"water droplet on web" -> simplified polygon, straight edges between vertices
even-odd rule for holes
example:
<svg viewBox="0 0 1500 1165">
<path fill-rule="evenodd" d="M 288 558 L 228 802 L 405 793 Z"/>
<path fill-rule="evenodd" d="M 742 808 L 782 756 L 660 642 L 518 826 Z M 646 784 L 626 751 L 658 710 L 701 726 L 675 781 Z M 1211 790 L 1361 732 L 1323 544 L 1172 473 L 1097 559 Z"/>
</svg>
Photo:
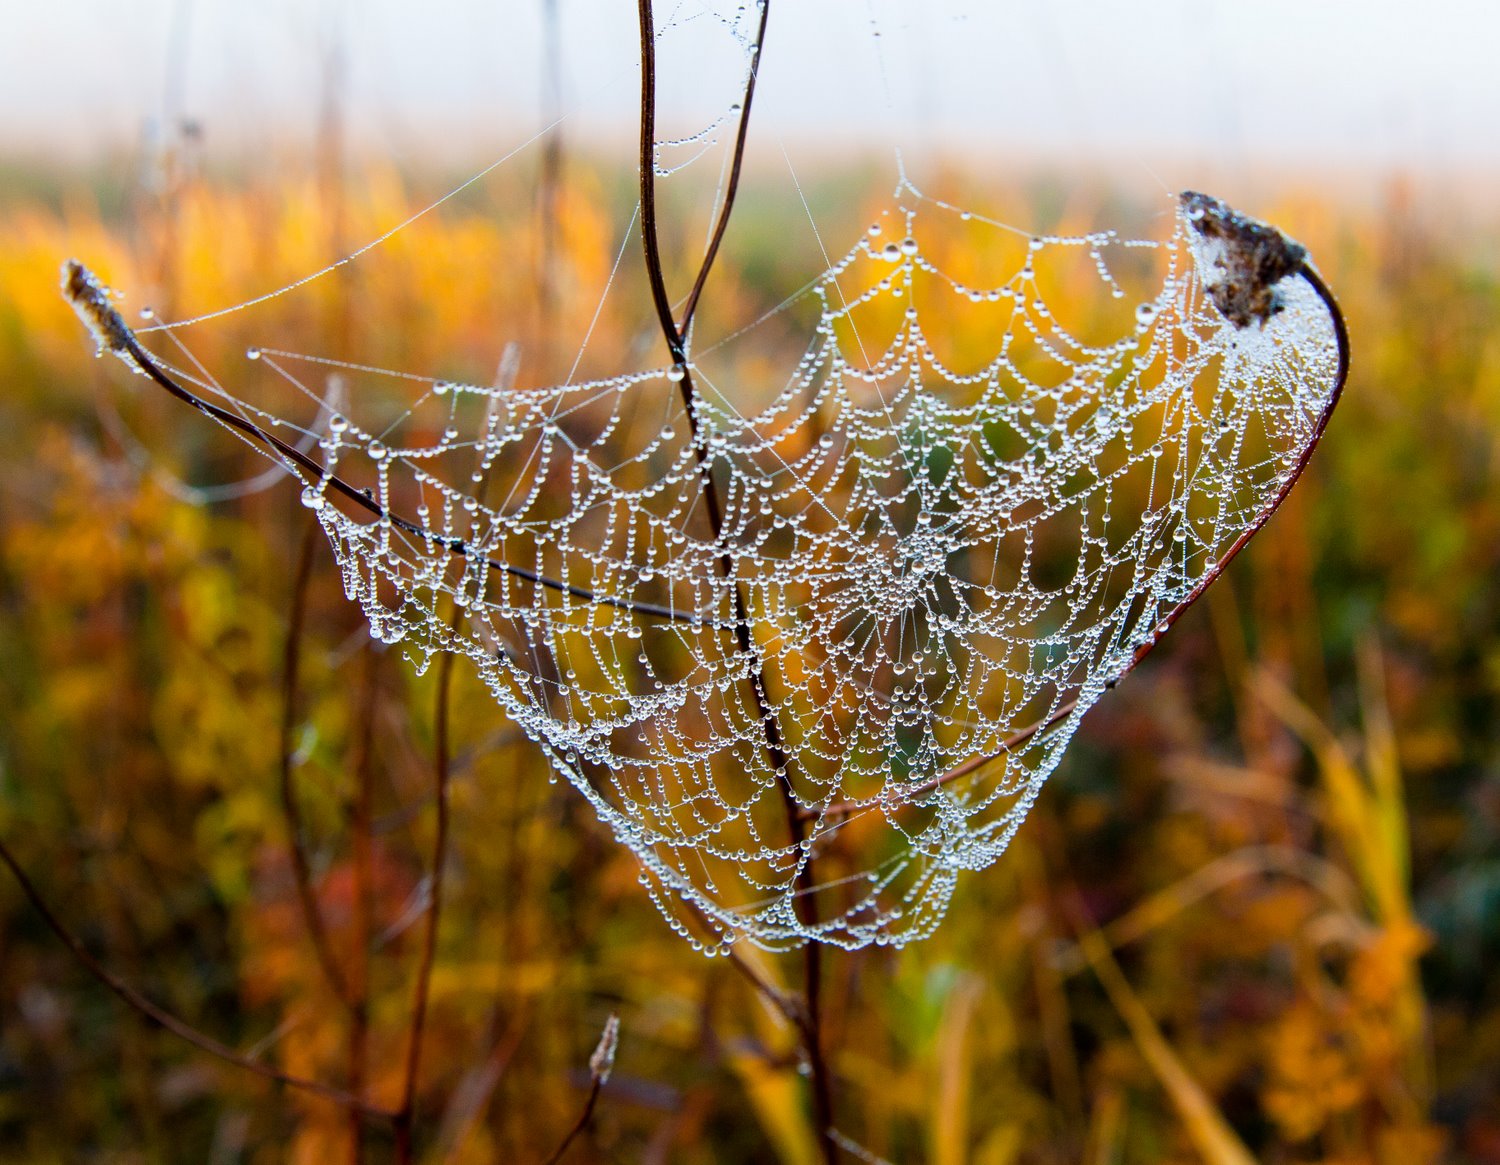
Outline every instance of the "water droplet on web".
<svg viewBox="0 0 1500 1165">
<path fill-rule="evenodd" d="M 376 440 L 370 442 L 367 448 L 367 453 L 370 458 L 378 461 L 384 459 L 388 453 L 387 447 L 381 442 Z"/>
<path fill-rule="evenodd" d="M 262 354 L 262 350 L 258 347 L 251 347 L 246 349 L 245 355 L 247 359 L 252 361 L 259 360 Z"/>
<path fill-rule="evenodd" d="M 667 379 L 675 383 L 680 382 L 685 378 L 686 372 L 686 368 L 680 363 L 671 366 L 667 371 Z"/>
</svg>

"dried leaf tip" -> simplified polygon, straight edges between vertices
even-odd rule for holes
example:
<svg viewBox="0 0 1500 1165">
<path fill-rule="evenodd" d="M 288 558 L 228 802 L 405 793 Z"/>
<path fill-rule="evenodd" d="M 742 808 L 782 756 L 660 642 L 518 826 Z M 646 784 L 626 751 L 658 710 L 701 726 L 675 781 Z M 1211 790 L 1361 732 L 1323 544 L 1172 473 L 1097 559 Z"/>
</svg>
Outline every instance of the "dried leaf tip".
<svg viewBox="0 0 1500 1165">
<path fill-rule="evenodd" d="M 94 337 L 101 354 L 106 350 L 123 355 L 128 349 L 131 332 L 112 303 L 110 291 L 92 272 L 77 260 L 69 259 L 63 264 L 61 285 L 62 293 Z"/>
<path fill-rule="evenodd" d="M 1274 227 L 1244 215 L 1219 200 L 1201 193 L 1186 190 L 1179 196 L 1184 214 L 1195 232 L 1194 251 L 1203 287 L 1222 315 L 1240 329 L 1257 320 L 1262 326 L 1285 306 L 1275 286 L 1302 268 L 1307 258 L 1307 250 Z"/>
<path fill-rule="evenodd" d="M 593 1080 L 601 1086 L 607 1082 L 612 1072 L 618 1044 L 619 1028 L 619 1019 L 617 1014 L 611 1014 L 607 1020 L 597 1046 L 590 1058 L 589 1065 Z"/>
</svg>

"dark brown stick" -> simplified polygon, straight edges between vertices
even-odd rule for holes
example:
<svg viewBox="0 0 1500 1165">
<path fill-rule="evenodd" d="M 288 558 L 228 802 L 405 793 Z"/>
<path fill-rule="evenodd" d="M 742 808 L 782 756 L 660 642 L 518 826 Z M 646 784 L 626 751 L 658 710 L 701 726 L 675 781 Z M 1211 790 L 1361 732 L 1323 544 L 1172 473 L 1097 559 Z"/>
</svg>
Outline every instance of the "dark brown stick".
<svg viewBox="0 0 1500 1165">
<path fill-rule="evenodd" d="M 298 449 L 249 420 L 200 397 L 174 379 L 156 359 L 144 349 L 107 298 L 107 293 L 88 270 L 75 261 L 69 261 L 64 295 L 87 324 L 99 342 L 113 352 L 123 356 L 165 390 L 203 414 L 231 428 L 280 455 L 347 502 L 377 518 L 386 519 L 403 532 L 441 547 L 453 555 L 485 562 L 493 568 L 536 585 L 593 603 L 697 626 L 717 627 L 715 621 L 663 606 L 598 595 L 588 589 L 551 578 L 534 571 L 486 556 L 462 539 L 437 534 L 380 506 L 364 491 L 353 486 Z"/>
<path fill-rule="evenodd" d="M 723 541 L 723 509 L 700 428 L 691 370 L 684 340 L 732 213 L 746 144 L 755 82 L 767 28 L 769 0 L 763 0 L 751 64 L 743 95 L 729 182 L 711 240 L 686 303 L 681 325 L 674 317 L 666 285 L 660 249 L 655 180 L 655 38 L 651 0 L 638 0 L 641 70 L 639 169 L 642 231 L 645 266 L 659 324 L 680 379 L 679 386 L 697 463 L 705 506 L 715 542 L 721 547 L 720 574 L 732 581 L 735 563 Z M 769 759 L 775 769 L 788 775 L 779 783 L 792 846 L 797 847 L 804 841 L 807 819 L 792 790 L 788 756 L 767 690 L 762 663 L 753 639 L 743 587 L 733 581 L 734 629 L 738 648 L 751 662 L 750 681 Z M 822 1046 L 821 1015 L 821 954 L 817 940 L 811 938 L 803 947 L 806 1023 L 799 1026 L 810 1072 L 818 1140 L 826 1162 L 837 1160 L 837 1147 L 831 1135 L 833 1124 L 832 1088 Z M 808 928 L 817 926 L 817 906 L 810 892 L 815 884 L 812 855 L 804 856 L 796 880 L 798 919 Z"/>
<path fill-rule="evenodd" d="M 1318 420 L 1309 443 L 1272 499 L 1191 592 L 1160 621 L 1152 638 L 1137 648 L 1122 673 L 1111 682 L 1112 687 L 1137 667 L 1157 645 L 1163 636 L 1203 595 L 1211 584 L 1221 577 L 1227 567 L 1277 511 L 1300 478 L 1322 438 L 1346 385 L 1350 366 L 1350 345 L 1345 319 L 1333 293 L 1311 264 L 1302 264 L 1297 273 L 1308 282 L 1328 310 L 1335 334 L 1338 358 L 1333 391 Z M 995 752 L 972 759 L 955 768 L 903 791 L 907 798 L 938 788 L 972 773 L 1069 716 L 1077 706 L 1077 699 L 1068 701 L 1044 719 L 1013 734 Z M 839 801 L 824 808 L 819 814 L 848 814 L 871 806 Z M 806 816 L 818 815 L 804 810 Z"/>
<path fill-rule="evenodd" d="M 557 1165 L 573 1142 L 588 1126 L 602 1090 L 612 1073 L 619 1032 L 618 1015 L 612 1014 L 607 1021 L 596 1049 L 590 1058 L 591 1086 L 581 1113 L 554 1153 L 547 1160 L 546 1165 Z"/>
<path fill-rule="evenodd" d="M 444 652 L 439 662 L 434 720 L 434 768 L 435 834 L 431 864 L 429 898 L 423 946 L 415 984 L 402 1095 L 396 1118 L 398 1158 L 404 1165 L 413 1160 L 412 1138 L 415 1121 L 415 1099 L 432 973 L 435 961 L 449 833 L 449 806 L 448 793 L 451 770 L 449 716 L 453 653 Z M 458 621 L 459 613 L 456 608 L 454 622 Z"/>
<path fill-rule="evenodd" d="M 303 820 L 294 782 L 293 762 L 301 652 L 312 563 L 319 529 L 315 522 L 306 521 L 300 542 L 294 574 L 287 635 L 283 655 L 282 688 L 282 713 L 279 736 L 279 794 L 288 834 L 288 843 L 296 890 L 306 929 L 325 979 L 339 1000 L 347 1005 L 350 1000 L 348 984 L 333 955 L 322 913 L 313 889 L 311 871 L 305 848 Z"/>
<path fill-rule="evenodd" d="M 591 1119 L 603 1086 L 603 1081 L 596 1076 L 591 1083 L 591 1087 L 582 1110 L 579 1116 L 556 1150 L 547 1159 L 546 1165 L 558 1165 L 574 1141 L 584 1130 Z"/>
<path fill-rule="evenodd" d="M 737 194 L 748 137 L 749 119 L 755 91 L 758 69 L 766 35 L 769 3 L 762 4 L 756 39 L 752 48 L 753 55 L 743 95 L 729 177 L 719 215 L 711 238 L 692 288 L 684 304 L 679 330 L 685 335 L 690 329 L 700 298 L 724 237 Z"/>
<path fill-rule="evenodd" d="M 371 941 L 374 931 L 373 841 L 374 729 L 376 707 L 379 698 L 378 681 L 379 656 L 372 646 L 364 649 L 364 671 L 356 743 L 354 797 L 349 811 L 352 848 L 352 935 L 350 941 L 350 1024 L 348 1058 L 349 1090 L 362 1097 L 368 1075 L 369 1017 L 371 993 Z M 360 1165 L 363 1159 L 362 1129 L 352 1125 L 352 1165 Z"/>
<path fill-rule="evenodd" d="M 193 1027 L 159 1007 L 117 976 L 96 959 L 50 908 L 4 842 L 0 839 L 0 861 L 6 865 L 25 896 L 47 926 L 71 952 L 81 965 L 133 1010 L 193 1046 L 239 1068 L 281 1085 L 298 1089 L 331 1101 L 365 1118 L 391 1119 L 394 1114 L 345 1091 L 313 1080 L 286 1073 L 247 1057 Z"/>
</svg>

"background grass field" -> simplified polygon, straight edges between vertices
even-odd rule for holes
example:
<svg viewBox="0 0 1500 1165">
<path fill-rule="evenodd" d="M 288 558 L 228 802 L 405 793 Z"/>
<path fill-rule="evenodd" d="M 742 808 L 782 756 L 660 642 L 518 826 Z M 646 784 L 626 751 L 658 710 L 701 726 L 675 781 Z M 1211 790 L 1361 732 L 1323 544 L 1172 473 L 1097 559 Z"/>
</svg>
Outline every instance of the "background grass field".
<svg viewBox="0 0 1500 1165">
<path fill-rule="evenodd" d="M 1357 198 L 1310 184 L 1248 209 L 1306 243 L 1347 310 L 1354 374 L 1327 438 L 1284 509 L 1150 661 L 1096 709 L 1010 851 L 993 870 L 966 877 L 937 937 L 904 950 L 829 955 L 826 1018 L 842 1131 L 891 1162 L 1500 1163 L 1500 326 L 1500 215 L 1453 214 L 1394 180 Z M 155 183 L 69 173 L 10 173 L 0 189 L 0 833 L 60 915 L 115 972 L 210 1035 L 289 1071 L 343 1085 L 353 1023 L 308 942 L 295 894 L 277 772 L 289 747 L 331 946 L 344 973 L 368 983 L 367 1096 L 391 1104 L 400 1085 L 430 834 L 436 672 L 423 678 L 368 638 L 317 538 L 291 713 L 283 680 L 296 563 L 311 519 L 287 484 L 228 498 L 193 491 L 255 477 L 266 463 L 91 348 L 56 289 L 60 261 L 75 254 L 163 314 L 237 301 L 318 268 L 407 215 L 443 182 L 369 166 L 347 183 L 166 173 Z M 816 1150 L 793 1035 L 730 964 L 693 954 L 662 922 L 636 881 L 636 867 L 460 667 L 452 679 L 455 832 L 418 1107 L 423 1161 L 544 1160 L 577 1117 L 589 1087 L 588 1058 L 611 1011 L 622 1018 L 618 1065 L 573 1161 L 812 1162 Z M 318 1162 L 348 1158 L 349 1120 L 336 1105 L 269 1085 L 187 1047 L 120 1005 L 47 930 L 8 878 L 0 878 L 0 1160 L 45 1162 Z M 343 345 L 377 363 L 442 372 L 446 362 L 490 367 L 513 340 L 532 384 L 565 374 L 630 213 L 629 174 L 573 161 L 544 245 L 529 174 L 505 175 L 359 264 L 254 314 L 254 329 L 304 351 Z M 823 267 L 797 204 L 750 191 L 714 280 L 715 300 L 754 315 Z M 998 190 L 950 192 L 1049 228 L 1092 227 L 1121 212 L 1112 194 L 1041 177 Z M 584 370 L 616 372 L 650 334 L 649 306 L 625 300 L 601 317 Z M 859 227 L 867 181 L 855 175 L 812 184 L 813 211 Z M 190 339 L 210 367 L 234 366 L 250 326 L 234 316 Z M 757 968 L 773 984 L 794 971 L 765 956 Z M 369 1160 L 390 1152 L 378 1123 L 368 1133 Z M 360 896 L 373 903 L 374 926 L 361 944 Z M 532 294 L 541 270 L 559 294 Z"/>
</svg>

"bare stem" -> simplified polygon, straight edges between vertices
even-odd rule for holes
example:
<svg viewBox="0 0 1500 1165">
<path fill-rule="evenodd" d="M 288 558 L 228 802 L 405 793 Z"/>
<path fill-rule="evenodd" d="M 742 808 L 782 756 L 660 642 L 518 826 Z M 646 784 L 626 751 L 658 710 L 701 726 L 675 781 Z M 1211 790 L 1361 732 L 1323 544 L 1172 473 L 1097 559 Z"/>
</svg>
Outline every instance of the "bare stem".
<svg viewBox="0 0 1500 1165">
<path fill-rule="evenodd" d="M 109 301 L 106 292 L 91 273 L 76 261 L 69 261 L 64 294 L 101 343 L 127 360 L 172 395 L 203 414 L 278 454 L 285 461 L 306 473 L 313 481 L 364 512 L 387 521 L 405 533 L 446 550 L 453 555 L 485 562 L 492 568 L 544 588 L 592 603 L 696 626 L 719 626 L 713 620 L 664 606 L 600 595 L 586 588 L 558 580 L 520 566 L 491 558 L 463 539 L 440 535 L 381 506 L 366 491 L 356 488 L 300 450 L 246 418 L 202 398 L 175 379 L 140 343 Z"/>
<path fill-rule="evenodd" d="M 734 560 L 723 540 L 723 508 L 700 429 L 697 399 L 684 341 L 734 208 L 746 143 L 756 77 L 767 28 L 770 0 L 762 0 L 757 34 L 743 94 L 729 182 L 710 242 L 687 300 L 681 324 L 674 318 L 661 259 L 655 184 L 655 37 L 651 0 L 638 0 L 641 70 L 639 172 L 644 260 L 655 310 L 672 359 L 681 375 L 679 385 L 713 537 L 721 549 L 719 572 L 733 587 L 734 628 L 738 649 L 751 661 L 750 681 L 768 756 L 775 770 L 787 774 L 780 783 L 791 844 L 799 848 L 805 837 L 807 818 L 793 791 L 787 753 L 775 712 L 767 693 L 763 665 L 752 635 L 744 590 L 734 578 Z M 811 938 L 803 947 L 806 1022 L 798 1026 L 810 1070 L 817 1134 L 825 1161 L 835 1162 L 838 1150 L 831 1134 L 833 1123 L 832 1088 L 822 1047 L 821 1012 L 821 956 L 818 942 Z M 798 918 L 807 929 L 817 926 L 817 908 L 811 890 L 815 884 L 812 855 L 804 855 L 796 879 Z"/>
<path fill-rule="evenodd" d="M 337 997 L 347 1005 L 350 999 L 348 984 L 333 955 L 322 913 L 313 890 L 311 871 L 304 840 L 304 825 L 294 783 L 294 736 L 296 727 L 301 645 L 305 627 L 307 597 L 318 530 L 316 523 L 308 521 L 305 525 L 295 566 L 288 628 L 283 657 L 282 686 L 282 713 L 279 738 L 279 793 L 286 824 L 295 886 L 306 928 L 324 977 Z"/>
<path fill-rule="evenodd" d="M 1271 518 L 1299 480 L 1321 440 L 1347 382 L 1350 364 L 1350 349 L 1347 327 L 1340 306 L 1325 282 L 1312 266 L 1304 262 L 1295 272 L 1307 281 L 1327 309 L 1335 334 L 1338 357 L 1333 389 L 1308 443 L 1291 470 L 1283 476 L 1280 489 L 1185 598 L 1160 620 L 1152 637 L 1138 647 L 1119 675 L 1109 683 L 1113 686 L 1135 669 L 1159 643 L 1163 635 L 1202 597 L 1212 583 L 1220 578 L 1230 563 Z M 1076 698 L 1063 703 L 1047 717 L 1009 736 L 997 751 L 973 759 L 902 792 L 908 800 L 973 773 L 1071 715 L 1078 703 Z M 819 814 L 845 814 L 869 807 L 869 803 L 835 802 L 822 809 Z M 803 816 L 815 815 L 803 809 Z"/>
<path fill-rule="evenodd" d="M 356 747 L 355 788 L 351 812 L 353 895 L 353 933 L 351 940 L 349 1066 L 349 1089 L 357 1096 L 362 1096 L 368 1073 L 369 1017 L 371 986 L 370 940 L 374 929 L 373 846 L 374 721 L 378 694 L 378 654 L 367 647 Z M 362 1128 L 351 1124 L 353 1165 L 358 1165 L 363 1159 Z"/>
<path fill-rule="evenodd" d="M 573 1142 L 588 1126 L 600 1095 L 612 1072 L 619 1035 L 619 1021 L 617 1015 L 611 1014 L 604 1027 L 603 1032 L 589 1063 L 591 1074 L 591 1086 L 581 1113 L 559 1146 L 548 1159 L 546 1165 L 557 1165 Z"/>
<path fill-rule="evenodd" d="M 557 1148 L 547 1159 L 546 1165 L 558 1165 L 574 1141 L 584 1130 L 591 1119 L 603 1086 L 603 1081 L 596 1076 L 592 1081 L 585 1103 L 576 1121 Z"/>
<path fill-rule="evenodd" d="M 281 1085 L 301 1090 L 330 1101 L 361 1117 L 390 1120 L 394 1114 L 346 1091 L 309 1079 L 283 1072 L 246 1056 L 205 1034 L 155 1004 L 103 965 L 63 923 L 48 905 L 4 842 L 0 839 L 0 861 L 6 865 L 25 896 L 44 922 L 71 952 L 81 965 L 133 1010 L 189 1044 L 234 1066 Z"/>
<path fill-rule="evenodd" d="M 454 655 L 444 652 L 438 666 L 436 702 L 434 714 L 434 796 L 436 817 L 426 922 L 422 952 L 413 993 L 412 1011 L 402 1096 L 396 1119 L 400 1161 L 412 1161 L 412 1132 L 415 1121 L 415 1093 L 419 1077 L 420 1059 L 437 944 L 449 834 L 449 784 L 451 771 L 450 724 L 450 697 Z M 457 608 L 453 621 L 459 620 Z"/>
</svg>

